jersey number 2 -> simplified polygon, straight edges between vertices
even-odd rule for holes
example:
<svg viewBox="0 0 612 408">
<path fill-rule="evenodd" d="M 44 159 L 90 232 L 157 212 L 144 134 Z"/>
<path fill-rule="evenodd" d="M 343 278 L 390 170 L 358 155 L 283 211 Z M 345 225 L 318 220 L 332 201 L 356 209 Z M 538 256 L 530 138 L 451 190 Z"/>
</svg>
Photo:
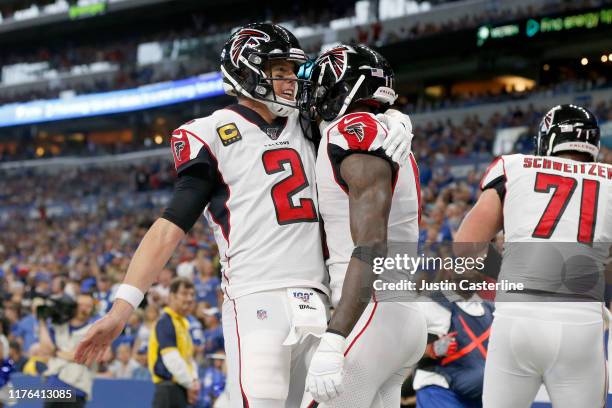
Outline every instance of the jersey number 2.
<svg viewBox="0 0 612 408">
<path fill-rule="evenodd" d="M 302 161 L 297 151 L 289 148 L 283 148 L 284 149 L 268 150 L 262 155 L 262 159 L 265 170 L 267 174 L 273 174 L 285 171 L 284 164 L 288 164 L 291 171 L 291 175 L 285 178 L 273 186 L 271 190 L 271 195 L 275 208 L 277 220 L 280 225 L 283 225 L 300 222 L 317 222 L 318 218 L 313 200 L 308 198 L 300 198 L 297 206 L 293 205 L 292 197 L 310 185 L 306 178 Z"/>
<path fill-rule="evenodd" d="M 575 190 L 578 183 L 574 178 L 545 173 L 537 173 L 534 189 L 536 192 L 549 193 L 552 187 L 555 190 L 547 206 L 532 235 L 533 237 L 547 239 L 551 237 Z M 599 181 L 588 179 L 583 179 L 577 241 L 583 243 L 592 243 L 594 235 L 596 218 L 599 187 Z"/>
</svg>

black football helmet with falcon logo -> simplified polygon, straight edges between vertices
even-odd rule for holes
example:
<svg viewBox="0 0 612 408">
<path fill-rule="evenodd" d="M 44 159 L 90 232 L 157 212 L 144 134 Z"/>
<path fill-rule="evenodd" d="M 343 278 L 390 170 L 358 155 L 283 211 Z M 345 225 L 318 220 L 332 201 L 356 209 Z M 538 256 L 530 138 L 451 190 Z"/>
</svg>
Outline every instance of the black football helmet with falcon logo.
<svg viewBox="0 0 612 408">
<path fill-rule="evenodd" d="M 221 55 L 221 71 L 223 75 L 223 86 L 226 93 L 233 96 L 240 96 L 263 101 L 273 114 L 280 116 L 288 116 L 297 106 L 298 96 L 301 92 L 303 80 L 294 79 L 297 82 L 295 100 L 289 100 L 275 94 L 272 83 L 275 79 L 266 74 L 266 63 L 276 59 L 287 60 L 295 63 L 295 72 L 297 73 L 300 65 L 307 61 L 307 57 L 295 36 L 282 26 L 268 23 L 253 23 L 245 26 L 234 32 L 224 46 Z"/>
<path fill-rule="evenodd" d="M 583 107 L 571 104 L 556 106 L 549 110 L 540 123 L 539 131 L 535 141 L 536 150 L 535 154 L 539 156 L 553 156 L 563 152 L 575 152 L 587 154 L 595 161 L 599 153 L 600 147 L 600 131 L 597 120 L 593 113 Z"/>
<path fill-rule="evenodd" d="M 314 110 L 319 117 L 329 122 L 345 114 L 350 106 L 357 103 L 367 104 L 376 113 L 383 112 L 394 103 L 397 96 L 393 88 L 394 75 L 390 64 L 379 53 L 364 45 L 339 45 L 321 54 L 315 61 L 309 74 L 310 82 L 305 91 L 302 104 L 307 109 Z"/>
</svg>

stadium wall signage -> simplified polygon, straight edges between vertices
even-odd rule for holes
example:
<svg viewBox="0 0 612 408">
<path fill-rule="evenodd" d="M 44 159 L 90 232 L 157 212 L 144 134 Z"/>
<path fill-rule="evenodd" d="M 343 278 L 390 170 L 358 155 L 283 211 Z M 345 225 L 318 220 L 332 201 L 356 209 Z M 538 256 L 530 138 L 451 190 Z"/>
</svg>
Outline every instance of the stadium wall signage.
<svg viewBox="0 0 612 408">
<path fill-rule="evenodd" d="M 67 99 L 58 99 L 9 104 L 0 107 L 0 127 L 5 127 L 68 119 L 72 119 L 141 110 L 222 95 L 223 93 L 221 73 L 215 72 L 177 81 L 172 81 L 149 85 L 132 89 L 83 95 Z"/>
<path fill-rule="evenodd" d="M 70 19 L 74 19 L 90 17 L 102 14 L 106 12 L 107 8 L 106 2 L 101 2 L 97 3 L 83 5 L 71 6 L 68 13 Z"/>
<path fill-rule="evenodd" d="M 498 26 L 484 25 L 478 28 L 476 32 L 477 41 L 477 45 L 481 46 L 488 42 L 505 38 L 516 37 L 531 38 L 539 34 L 553 33 L 577 29 L 584 30 L 590 30 L 599 28 L 605 26 L 612 26 L 612 8 L 608 8 L 590 12 L 563 16 L 550 17 L 544 17 L 539 19 L 531 18 L 520 22 Z"/>
</svg>

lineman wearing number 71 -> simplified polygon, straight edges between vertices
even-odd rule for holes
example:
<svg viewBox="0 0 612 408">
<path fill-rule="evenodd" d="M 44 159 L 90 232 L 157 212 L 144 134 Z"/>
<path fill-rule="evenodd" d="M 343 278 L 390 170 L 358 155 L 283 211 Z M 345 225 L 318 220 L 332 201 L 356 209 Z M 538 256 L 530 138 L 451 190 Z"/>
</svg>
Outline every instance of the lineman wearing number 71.
<svg viewBox="0 0 612 408">
<path fill-rule="evenodd" d="M 523 283 L 524 292 L 497 292 L 496 307 L 485 368 L 483 399 L 483 408 L 529 408 L 542 383 L 546 387 L 555 408 L 582 408 L 603 407 L 607 398 L 607 373 L 603 335 L 607 313 L 602 302 L 605 263 L 609 261 L 612 224 L 612 166 L 597 162 L 600 140 L 599 127 L 592 112 L 577 105 L 560 105 L 551 109 L 542 120 L 536 142 L 536 155 L 517 154 L 501 156 L 487 170 L 481 184 L 483 192 L 473 209 L 469 212 L 455 236 L 455 252 L 457 256 L 478 254 L 482 243 L 487 244 L 503 227 L 505 240 L 502 266 L 499 279 Z"/>
</svg>

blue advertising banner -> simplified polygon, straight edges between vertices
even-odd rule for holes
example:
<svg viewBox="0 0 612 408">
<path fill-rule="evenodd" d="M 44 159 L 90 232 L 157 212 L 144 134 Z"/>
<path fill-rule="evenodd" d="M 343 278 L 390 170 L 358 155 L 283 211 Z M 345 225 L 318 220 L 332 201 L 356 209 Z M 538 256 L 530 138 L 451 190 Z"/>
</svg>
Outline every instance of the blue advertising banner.
<svg viewBox="0 0 612 408">
<path fill-rule="evenodd" d="M 223 94 L 222 77 L 219 72 L 202 75 L 182 80 L 165 82 L 132 89 L 76 96 L 72 98 L 35 101 L 24 103 L 16 103 L 0 106 L 0 127 L 30 124 L 52 121 L 127 112 L 157 107 L 194 100 L 208 98 Z"/>
</svg>

